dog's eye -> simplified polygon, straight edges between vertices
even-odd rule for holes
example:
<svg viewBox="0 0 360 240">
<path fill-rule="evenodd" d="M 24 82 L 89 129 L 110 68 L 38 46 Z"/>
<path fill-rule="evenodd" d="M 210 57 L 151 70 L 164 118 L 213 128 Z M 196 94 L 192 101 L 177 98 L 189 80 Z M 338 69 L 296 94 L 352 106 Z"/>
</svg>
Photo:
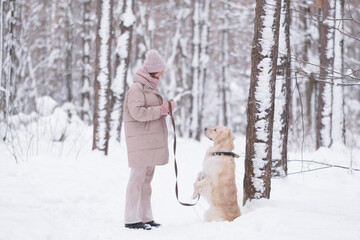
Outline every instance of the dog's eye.
<svg viewBox="0 0 360 240">
<path fill-rule="evenodd" d="M 216 133 L 216 128 L 214 130 Z"/>
</svg>

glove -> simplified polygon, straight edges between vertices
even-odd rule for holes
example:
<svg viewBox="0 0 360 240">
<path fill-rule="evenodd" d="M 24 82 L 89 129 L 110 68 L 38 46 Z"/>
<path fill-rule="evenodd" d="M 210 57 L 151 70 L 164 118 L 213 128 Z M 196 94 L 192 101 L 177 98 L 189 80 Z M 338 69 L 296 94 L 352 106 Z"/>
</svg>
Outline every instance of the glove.
<svg viewBox="0 0 360 240">
<path fill-rule="evenodd" d="M 167 115 L 169 112 L 170 111 L 169 108 L 168 102 L 167 102 L 163 104 L 162 104 L 160 108 L 160 114 L 163 115 Z M 170 101 L 172 108 L 172 110 L 173 112 L 176 107 L 176 104 L 172 98 Z"/>
</svg>

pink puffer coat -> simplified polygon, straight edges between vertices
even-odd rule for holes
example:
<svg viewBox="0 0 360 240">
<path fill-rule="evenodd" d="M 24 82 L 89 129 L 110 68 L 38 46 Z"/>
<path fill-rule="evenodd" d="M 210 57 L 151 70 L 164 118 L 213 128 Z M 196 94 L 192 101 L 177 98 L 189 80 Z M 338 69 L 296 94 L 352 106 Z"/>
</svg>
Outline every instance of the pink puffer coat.
<svg viewBox="0 0 360 240">
<path fill-rule="evenodd" d="M 135 73 L 133 81 L 134 81 L 127 93 L 124 102 L 124 123 L 129 167 L 151 166 L 167 164 L 169 155 L 167 137 L 168 139 L 168 132 L 166 124 L 165 117 L 160 115 L 160 107 L 163 102 L 163 100 L 157 88 L 153 86 L 144 78 Z"/>
</svg>

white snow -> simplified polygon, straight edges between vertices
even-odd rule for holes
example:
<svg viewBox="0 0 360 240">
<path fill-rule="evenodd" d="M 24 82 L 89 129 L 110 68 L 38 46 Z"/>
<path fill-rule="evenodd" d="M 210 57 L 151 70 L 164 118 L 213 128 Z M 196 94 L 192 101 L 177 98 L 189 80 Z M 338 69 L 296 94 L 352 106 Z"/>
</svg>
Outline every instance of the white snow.
<svg viewBox="0 0 360 240">
<path fill-rule="evenodd" d="M 90 88 L 90 84 L 87 77 L 86 80 L 85 80 L 83 85 L 81 89 L 81 93 L 83 94 L 89 92 L 90 92 L 91 86 Z"/>
<path fill-rule="evenodd" d="M 129 31 L 126 31 L 121 34 L 118 40 L 118 44 L 116 49 L 116 53 L 120 59 L 120 62 L 116 69 L 116 75 L 112 82 L 111 88 L 113 92 L 119 95 L 123 93 L 124 89 L 124 80 L 126 76 L 125 74 L 127 74 L 126 64 L 125 62 L 127 57 L 129 53 L 129 48 L 128 50 L 129 45 L 130 35 Z"/>
<path fill-rule="evenodd" d="M 90 46 L 89 42 L 85 42 L 84 45 L 84 51 L 83 49 L 84 55 L 90 55 Z"/>
<path fill-rule="evenodd" d="M 36 99 L 36 109 L 39 114 L 43 116 L 47 116 L 51 114 L 54 110 L 57 105 L 57 103 L 54 99 L 49 96 L 44 96 Z"/>
<path fill-rule="evenodd" d="M 281 118 L 285 105 L 285 95 L 283 91 L 282 90 L 282 85 L 284 80 L 283 78 L 279 79 L 277 78 L 276 82 L 275 97 L 274 121 L 273 129 L 272 156 L 273 159 L 281 159 L 281 155 L 283 147 L 282 146 L 282 136 L 281 131 L 284 124 L 283 120 Z"/>
<path fill-rule="evenodd" d="M 123 32 L 118 39 L 118 43 L 117 47 L 116 52 L 120 57 L 125 58 L 128 56 L 129 36 L 130 38 L 129 31 L 125 31 L 127 32 Z"/>
<path fill-rule="evenodd" d="M 154 19 L 153 18 L 149 18 L 149 20 L 148 25 L 149 23 L 148 28 L 150 32 L 155 30 L 156 28 L 156 23 Z"/>
<path fill-rule="evenodd" d="M 322 120 L 321 118 L 322 127 L 320 131 L 321 139 L 321 146 L 326 146 L 326 147 L 330 146 L 332 141 L 331 132 L 331 128 L 332 100 L 333 102 L 332 95 L 332 85 L 330 84 L 325 83 L 324 85 L 324 89 L 322 95 L 322 97 L 324 102 L 324 106 L 322 110 Z"/>
<path fill-rule="evenodd" d="M 122 94 L 124 90 L 124 84 L 125 72 L 127 72 L 127 70 L 125 68 L 125 63 L 122 58 L 121 60 L 121 64 L 118 65 L 116 69 L 116 76 L 112 82 L 111 87 L 112 91 L 118 95 Z"/>
<path fill-rule="evenodd" d="M 127 0 L 126 7 L 124 14 L 122 16 L 122 21 L 124 22 L 124 26 L 129 27 L 136 21 L 136 18 L 134 14 L 133 15 L 132 6 L 132 0 Z"/>
<path fill-rule="evenodd" d="M 0 149 L 0 240 L 25 240 L 29 239 L 44 240 L 77 240 L 146 239 L 150 240 L 217 239 L 277 239 L 281 240 L 296 239 L 358 240 L 360 236 L 359 224 L 360 220 L 360 172 L 348 173 L 346 169 L 332 168 L 290 176 L 280 179 L 272 179 L 271 199 L 254 200 L 241 207 L 242 216 L 232 222 L 203 222 L 203 215 L 208 206 L 207 202 L 201 197 L 199 204 L 194 207 L 184 207 L 177 202 L 174 191 L 175 179 L 172 154 L 168 165 L 157 167 L 152 184 L 153 190 L 152 203 L 155 220 L 162 223 L 163 227 L 149 231 L 125 229 L 123 220 L 126 188 L 130 170 L 127 166 L 126 146 L 111 140 L 109 157 L 98 151 L 91 151 L 92 139 L 92 127 L 77 121 L 73 121 L 69 124 L 65 142 L 51 142 L 40 135 L 30 143 L 39 145 L 38 152 L 32 152 L 17 165 L 8 148 L 1 141 Z M 193 183 L 202 166 L 202 162 L 205 152 L 213 143 L 204 137 L 201 142 L 179 138 L 177 145 L 177 155 L 179 175 L 179 193 L 181 201 L 192 202 L 190 198 L 193 190 Z M 323 162 L 348 166 L 351 153 L 344 148 L 322 148 L 315 152 L 304 152 L 304 158 L 317 160 Z M 238 202 L 242 202 L 242 190 L 244 167 L 245 136 L 236 136 L 234 152 L 240 154 L 241 158 L 236 160 L 236 180 L 238 188 Z M 289 162 L 289 173 L 320 167 L 316 164 Z M 360 168 L 360 149 L 354 149 L 353 167 Z M 18 132 L 20 138 L 26 142 L 28 136 L 21 128 Z M 289 158 L 300 159 L 300 152 L 289 153 Z M 40 118 L 41 122 L 46 118 L 55 118 L 55 113 L 50 116 Z M 36 134 L 36 129 L 26 128 Z M 169 142 L 170 147 L 172 143 L 171 136 Z"/>
</svg>

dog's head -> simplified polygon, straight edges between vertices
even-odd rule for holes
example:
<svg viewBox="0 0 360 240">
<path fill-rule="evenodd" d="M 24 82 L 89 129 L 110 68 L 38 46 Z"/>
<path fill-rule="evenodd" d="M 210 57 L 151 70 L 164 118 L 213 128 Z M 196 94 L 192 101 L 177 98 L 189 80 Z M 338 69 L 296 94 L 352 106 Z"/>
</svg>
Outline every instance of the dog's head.
<svg viewBox="0 0 360 240">
<path fill-rule="evenodd" d="M 234 149 L 234 145 L 233 142 L 235 138 L 229 128 L 224 126 L 219 126 L 215 128 L 205 128 L 205 134 L 208 138 L 214 142 L 214 146 L 224 151 L 226 150 L 230 150 L 230 151 Z"/>
</svg>

